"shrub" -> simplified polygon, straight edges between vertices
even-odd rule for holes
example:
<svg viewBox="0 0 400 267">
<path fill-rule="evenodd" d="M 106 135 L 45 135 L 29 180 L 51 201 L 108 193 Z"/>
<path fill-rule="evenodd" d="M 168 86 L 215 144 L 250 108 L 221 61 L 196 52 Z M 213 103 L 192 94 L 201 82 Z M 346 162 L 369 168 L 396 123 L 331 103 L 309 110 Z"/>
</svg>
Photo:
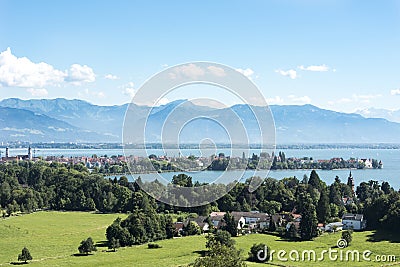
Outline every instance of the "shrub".
<svg viewBox="0 0 400 267">
<path fill-rule="evenodd" d="M 162 248 L 162 246 L 156 243 L 148 243 L 148 248 L 151 249 L 155 249 Z"/>
<path fill-rule="evenodd" d="M 250 250 L 249 255 L 249 260 L 255 262 L 264 262 L 269 260 L 270 255 L 269 253 L 270 249 L 267 245 L 263 243 L 258 243 L 260 244 L 253 244 L 253 245 Z M 262 253 L 259 252 L 262 251 Z M 267 253 L 267 255 L 264 254 Z"/>
</svg>

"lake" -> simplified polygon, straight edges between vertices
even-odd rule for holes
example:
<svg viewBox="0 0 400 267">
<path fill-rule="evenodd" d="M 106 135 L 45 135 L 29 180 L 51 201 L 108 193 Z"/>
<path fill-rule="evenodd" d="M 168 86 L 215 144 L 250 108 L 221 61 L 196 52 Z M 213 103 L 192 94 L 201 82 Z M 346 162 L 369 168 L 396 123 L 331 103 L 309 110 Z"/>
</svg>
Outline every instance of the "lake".
<svg viewBox="0 0 400 267">
<path fill-rule="evenodd" d="M 383 161 L 383 169 L 375 169 L 351 170 L 357 186 L 362 181 L 374 180 L 383 181 L 387 181 L 396 189 L 400 189 L 400 149 L 342 149 L 289 149 L 281 150 L 286 153 L 286 158 L 293 157 L 312 157 L 315 159 L 329 159 L 335 157 L 341 157 L 345 159 L 354 158 L 374 158 Z M 36 149 L 35 156 L 63 156 L 67 157 L 101 155 L 124 155 L 123 149 Z M 179 151 L 171 149 L 163 151 L 155 149 L 148 149 L 147 154 L 151 154 L 162 155 L 166 153 L 169 156 L 178 156 L 180 153 L 186 156 L 192 154 L 199 157 L 202 154 L 206 156 L 221 152 L 227 155 L 242 156 L 243 150 L 238 149 L 231 151 L 228 149 L 221 149 L 217 151 L 210 150 L 202 151 L 194 149 L 188 149 Z M 349 174 L 349 170 L 345 169 L 339 170 L 319 170 L 317 171 L 321 179 L 330 185 L 336 176 L 339 176 L 343 182 L 346 182 Z M 310 175 L 311 170 L 278 170 L 269 172 L 268 176 L 274 178 L 279 179 L 295 176 L 301 180 L 304 174 Z M 221 172 L 215 171 L 205 171 L 201 172 L 192 172 L 187 174 L 200 182 L 212 182 L 221 175 Z M 169 181 L 175 173 L 164 173 L 160 174 L 142 174 L 127 177 L 132 180 L 140 176 L 146 180 L 156 177 L 160 177 Z M 146 156 L 146 150 L 139 149 L 126 151 L 128 155 Z M 18 154 L 26 154 L 28 149 L 10 149 L 10 156 Z M 242 176 L 242 179 L 246 179 L 254 175 L 253 171 L 245 171 Z M 249 150 L 246 154 L 259 153 L 259 149 Z M 232 176 L 242 175 L 232 171 Z M 1 149 L 3 157 L 6 150 Z"/>
</svg>

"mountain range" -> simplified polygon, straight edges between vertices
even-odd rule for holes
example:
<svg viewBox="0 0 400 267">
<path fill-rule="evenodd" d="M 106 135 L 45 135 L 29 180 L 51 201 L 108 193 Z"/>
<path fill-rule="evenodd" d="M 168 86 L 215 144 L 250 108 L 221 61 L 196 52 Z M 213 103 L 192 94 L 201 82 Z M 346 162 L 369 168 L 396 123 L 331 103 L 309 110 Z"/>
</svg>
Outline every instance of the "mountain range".
<svg viewBox="0 0 400 267">
<path fill-rule="evenodd" d="M 111 106 L 104 106 L 94 105 L 82 100 L 53 99 L 25 100 L 11 98 L 0 101 L 0 141 L 57 142 L 121 142 L 124 119 L 128 104 Z M 275 123 L 277 143 L 283 144 L 304 143 L 399 143 L 400 129 L 400 123 L 393 122 L 382 118 L 366 118 L 359 114 L 349 114 L 322 109 L 312 105 L 271 105 L 271 109 Z M 243 123 L 251 138 L 259 131 L 249 107 L 245 105 L 235 105 L 230 108 L 220 109 L 197 105 L 184 100 L 178 100 L 152 109 L 151 107 L 131 104 L 129 112 L 130 131 L 140 131 L 145 124 L 146 140 L 150 142 L 159 142 L 162 137 L 158 134 L 163 126 L 175 131 L 173 126 L 184 125 L 186 120 L 199 114 L 213 120 L 200 119 L 184 128 L 180 133 L 180 143 L 196 142 L 209 136 L 216 142 L 226 142 L 229 135 L 215 122 L 220 120 L 230 127 L 232 132 L 240 131 L 238 119 Z M 252 107 L 256 110 L 262 107 Z M 163 125 L 166 118 L 168 123 Z M 147 120 L 146 115 L 150 114 Z"/>
<path fill-rule="evenodd" d="M 355 112 L 356 113 L 361 115 L 367 118 L 383 118 L 388 120 L 391 121 L 400 123 L 400 109 L 396 110 L 381 109 L 373 108 L 367 108 L 363 109 L 360 109 Z"/>
</svg>

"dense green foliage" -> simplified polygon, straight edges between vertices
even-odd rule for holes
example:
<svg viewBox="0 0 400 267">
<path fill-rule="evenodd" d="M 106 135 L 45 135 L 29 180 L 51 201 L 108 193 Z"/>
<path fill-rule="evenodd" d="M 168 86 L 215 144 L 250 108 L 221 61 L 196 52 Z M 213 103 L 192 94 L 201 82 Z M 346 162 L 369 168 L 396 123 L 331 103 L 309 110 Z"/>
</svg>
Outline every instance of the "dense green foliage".
<svg viewBox="0 0 400 267">
<path fill-rule="evenodd" d="M 211 234 L 207 235 L 206 247 L 208 250 L 205 257 L 201 257 L 196 260 L 193 265 L 195 267 L 223 267 L 227 266 L 234 267 L 245 267 L 246 265 L 241 257 L 241 252 L 235 248 L 235 242 L 231 238 L 230 233 L 223 231 L 218 231 L 216 235 Z"/>
<path fill-rule="evenodd" d="M 91 173 L 81 164 L 69 165 L 54 163 L 48 163 L 40 161 L 35 163 L 23 161 L 25 162 L 0 164 L 0 206 L 6 209 L 8 214 L 19 211 L 26 212 L 30 212 L 39 209 L 68 210 L 86 211 L 97 210 L 104 212 L 126 212 L 132 210 L 132 189 L 127 187 L 126 178 L 122 176 L 120 180 L 111 180 L 105 179 L 101 174 Z"/>
<path fill-rule="evenodd" d="M 90 237 L 85 240 L 82 240 L 78 248 L 79 252 L 79 253 L 84 254 L 82 253 L 88 254 L 93 251 L 95 251 L 98 249 L 95 246 L 93 241 L 91 237 Z"/>
<path fill-rule="evenodd" d="M 238 232 L 237 223 L 234 218 L 233 215 L 228 212 L 224 215 L 224 216 L 223 220 L 225 224 L 224 229 L 225 230 L 230 233 L 230 235 L 234 237 L 238 235 Z"/>
<path fill-rule="evenodd" d="M 342 233 L 342 240 L 343 238 L 346 242 L 347 246 L 349 246 L 351 244 L 352 240 L 352 231 L 350 230 L 344 230 Z"/>
<path fill-rule="evenodd" d="M 337 220 L 345 213 L 360 213 L 366 215 L 368 229 L 376 229 L 383 228 L 394 231 L 400 227 L 400 193 L 396 191 L 386 182 L 380 183 L 376 181 L 362 182 L 353 193 L 350 182 L 344 183 L 337 176 L 331 185 L 327 185 L 321 180 L 316 172 L 312 171 L 309 178 L 305 177 L 301 180 L 294 177 L 278 180 L 270 178 L 265 179 L 257 190 L 251 193 L 249 191 L 250 181 L 238 183 L 224 196 L 212 203 L 205 205 L 191 208 L 175 207 L 156 201 L 143 192 L 137 184 L 129 182 L 125 176 L 118 179 L 106 179 L 101 175 L 95 172 L 90 173 L 83 164 L 67 164 L 22 161 L 0 165 L 0 207 L 3 211 L 3 217 L 19 211 L 29 212 L 41 209 L 64 210 L 78 210 L 82 211 L 95 210 L 102 212 L 130 212 L 131 216 L 123 221 L 118 221 L 113 224 L 114 237 L 123 246 L 173 237 L 175 230 L 171 218 L 163 214 L 176 213 L 180 211 L 194 213 L 200 215 L 207 215 L 212 211 L 244 211 L 255 210 L 272 214 L 284 211 L 294 211 L 303 215 L 310 225 L 318 219 L 318 222 L 328 222 Z M 183 174 L 174 177 L 173 181 L 176 185 L 198 187 L 198 182 L 193 183 L 192 178 Z M 231 185 L 212 184 L 207 189 L 209 194 L 225 190 Z M 343 197 L 353 198 L 352 203 L 343 203 Z M 163 188 L 162 183 L 152 182 L 154 188 Z M 311 233 L 304 236 L 311 238 L 315 236 L 315 231 L 311 228 Z M 230 230 L 234 236 L 234 228 Z M 232 223 L 231 218 L 225 218 Z M 182 201 L 186 201 L 182 195 Z"/>
<path fill-rule="evenodd" d="M 168 215 L 158 214 L 156 210 L 157 205 L 153 198 L 149 198 L 144 192 L 136 192 L 132 194 L 135 205 L 132 212 L 125 220 L 117 219 L 106 229 L 106 236 L 109 243 L 114 239 L 118 240 L 121 246 L 127 246 L 136 245 L 163 239 L 174 237 L 171 233 L 173 227 L 172 220 Z"/>
</svg>

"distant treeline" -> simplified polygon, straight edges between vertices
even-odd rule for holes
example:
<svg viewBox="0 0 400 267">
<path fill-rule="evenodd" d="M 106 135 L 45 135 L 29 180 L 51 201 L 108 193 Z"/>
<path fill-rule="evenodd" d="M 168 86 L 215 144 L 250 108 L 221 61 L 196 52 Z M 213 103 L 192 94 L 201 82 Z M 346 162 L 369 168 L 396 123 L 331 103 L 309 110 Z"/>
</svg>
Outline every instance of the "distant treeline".
<svg viewBox="0 0 400 267">
<path fill-rule="evenodd" d="M 68 165 L 66 164 L 22 161 L 4 164 L 0 164 L 0 204 L 4 216 L 8 216 L 16 212 L 32 212 L 39 209 L 89 211 L 110 212 L 134 212 L 141 207 L 141 201 L 148 201 L 156 213 L 175 213 L 179 211 L 195 213 L 199 215 L 207 215 L 212 211 L 248 211 L 255 210 L 272 214 L 283 211 L 294 211 L 302 214 L 305 203 L 311 204 L 315 209 L 319 222 L 335 220 L 347 212 L 364 214 L 368 222 L 368 227 L 372 229 L 382 228 L 398 230 L 400 226 L 400 193 L 392 188 L 388 182 L 380 182 L 376 181 L 362 182 L 353 193 L 350 178 L 347 183 L 343 183 L 339 177 L 332 178 L 333 183 L 328 185 L 323 182 L 315 171 L 311 171 L 310 176 L 306 176 L 301 180 L 292 177 L 279 180 L 269 178 L 262 181 L 260 186 L 253 193 L 249 192 L 250 180 L 243 183 L 237 183 L 226 195 L 211 203 L 193 208 L 172 206 L 156 201 L 145 193 L 138 184 L 147 184 L 163 194 L 169 194 L 174 191 L 174 186 L 166 186 L 156 181 L 148 183 L 139 182 L 135 183 L 129 182 L 125 176 L 118 179 L 104 179 L 101 174 L 94 172 L 90 173 L 83 164 Z M 230 185 L 212 184 L 207 187 L 197 182 L 193 182 L 191 177 L 181 174 L 173 177 L 172 182 L 175 186 L 197 188 L 204 191 L 205 197 L 208 192 L 226 190 Z M 343 202 L 343 197 L 354 198 L 351 204 Z M 182 195 L 177 201 L 183 203 L 188 200 Z"/>
</svg>

